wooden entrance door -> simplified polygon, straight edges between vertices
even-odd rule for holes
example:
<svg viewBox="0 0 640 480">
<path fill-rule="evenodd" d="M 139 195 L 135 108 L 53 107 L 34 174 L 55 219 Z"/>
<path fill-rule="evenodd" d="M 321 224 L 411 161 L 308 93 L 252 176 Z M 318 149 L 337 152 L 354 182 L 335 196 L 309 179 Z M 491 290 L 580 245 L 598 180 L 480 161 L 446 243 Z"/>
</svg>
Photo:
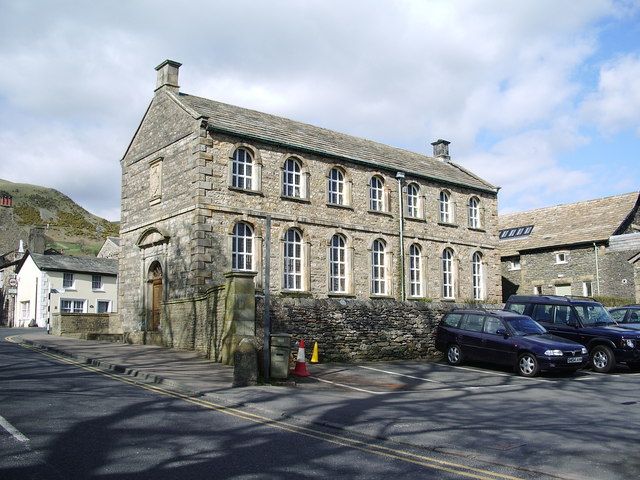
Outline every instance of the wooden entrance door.
<svg viewBox="0 0 640 480">
<path fill-rule="evenodd" d="M 162 298 L 162 278 L 157 278 L 152 281 L 152 298 L 151 321 L 151 330 L 158 330 L 160 323 L 161 306 Z"/>
</svg>

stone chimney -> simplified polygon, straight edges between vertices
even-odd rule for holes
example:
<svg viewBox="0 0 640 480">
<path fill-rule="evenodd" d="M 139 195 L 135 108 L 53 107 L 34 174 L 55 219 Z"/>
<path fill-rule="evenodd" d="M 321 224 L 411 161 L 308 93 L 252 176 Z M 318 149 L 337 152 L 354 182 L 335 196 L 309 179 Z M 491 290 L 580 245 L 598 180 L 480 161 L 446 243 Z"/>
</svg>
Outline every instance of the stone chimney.
<svg viewBox="0 0 640 480">
<path fill-rule="evenodd" d="M 30 230 L 28 243 L 29 247 L 29 251 L 32 253 L 43 254 L 45 250 L 45 242 L 44 227 L 35 227 Z"/>
<path fill-rule="evenodd" d="M 178 80 L 180 63 L 167 59 L 155 68 L 157 72 L 157 77 L 156 92 L 162 89 L 166 89 L 177 93 L 179 90 Z"/>
<path fill-rule="evenodd" d="M 441 139 L 439 139 L 434 142 L 430 143 L 433 147 L 433 156 L 438 159 L 444 162 L 450 162 L 449 149 L 449 145 L 451 142 Z"/>
</svg>

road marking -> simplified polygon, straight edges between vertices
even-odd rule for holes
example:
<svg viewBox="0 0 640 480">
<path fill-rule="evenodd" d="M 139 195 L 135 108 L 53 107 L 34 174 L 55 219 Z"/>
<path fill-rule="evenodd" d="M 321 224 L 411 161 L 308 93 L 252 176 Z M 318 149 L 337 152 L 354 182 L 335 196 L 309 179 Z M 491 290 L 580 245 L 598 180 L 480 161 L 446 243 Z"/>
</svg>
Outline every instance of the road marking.
<svg viewBox="0 0 640 480">
<path fill-rule="evenodd" d="M 392 375 L 404 377 L 421 380 L 422 381 L 436 383 L 440 384 L 444 384 L 444 382 L 428 379 L 421 377 L 390 371 L 364 366 L 358 366 L 358 368 L 369 370 L 376 371 Z"/>
<path fill-rule="evenodd" d="M 518 376 L 514 374 L 508 374 L 495 372 L 491 372 L 486 370 L 477 369 L 469 367 L 456 366 L 452 365 L 446 365 L 451 368 L 454 368 L 481 373 L 498 376 L 502 376 L 517 379 L 528 380 L 537 382 L 548 383 L 555 383 L 549 380 L 538 378 L 534 378 L 528 377 Z"/>
<path fill-rule="evenodd" d="M 0 425 L 18 441 L 22 443 L 29 442 L 29 439 L 18 430 L 9 422 L 5 418 L 0 415 Z"/>
<path fill-rule="evenodd" d="M 237 408 L 217 404 L 205 399 L 171 391 L 155 385 L 148 384 L 111 373 L 66 357 L 41 350 L 20 342 L 21 347 L 34 351 L 58 361 L 96 373 L 114 380 L 166 396 L 182 400 L 208 409 L 263 425 L 361 451 L 369 454 L 373 454 L 417 465 L 428 469 L 451 473 L 457 475 L 478 480 L 522 480 L 521 478 L 431 457 L 381 445 L 371 444 L 371 440 L 360 440 L 290 423 L 241 410 Z M 496 467 L 505 467 L 497 464 Z"/>
<path fill-rule="evenodd" d="M 386 394 L 390 392 L 382 392 L 372 391 L 352 386 L 335 382 L 324 379 L 315 376 L 311 378 L 313 378 L 321 382 L 327 383 L 346 388 L 366 393 L 373 394 Z"/>
</svg>

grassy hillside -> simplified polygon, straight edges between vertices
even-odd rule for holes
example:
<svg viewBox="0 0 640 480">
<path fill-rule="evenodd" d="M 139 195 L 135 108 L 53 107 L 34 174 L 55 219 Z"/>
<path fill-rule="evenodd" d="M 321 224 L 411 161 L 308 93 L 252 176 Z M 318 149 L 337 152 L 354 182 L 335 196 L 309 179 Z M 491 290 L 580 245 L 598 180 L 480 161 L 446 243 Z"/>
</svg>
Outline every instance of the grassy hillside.
<svg viewBox="0 0 640 480">
<path fill-rule="evenodd" d="M 9 225 L 5 218 L 5 228 L 0 229 L 0 254 L 16 248 L 14 244 L 17 233 L 26 243 L 30 228 L 36 226 L 44 226 L 47 240 L 47 248 L 55 248 L 69 255 L 85 255 L 94 256 L 99 250 L 107 236 L 118 236 L 119 224 L 115 222 L 110 222 L 92 214 L 81 207 L 65 195 L 53 189 L 27 184 L 14 183 L 0 179 L 0 190 L 9 193 L 13 198 L 13 225 Z"/>
</svg>

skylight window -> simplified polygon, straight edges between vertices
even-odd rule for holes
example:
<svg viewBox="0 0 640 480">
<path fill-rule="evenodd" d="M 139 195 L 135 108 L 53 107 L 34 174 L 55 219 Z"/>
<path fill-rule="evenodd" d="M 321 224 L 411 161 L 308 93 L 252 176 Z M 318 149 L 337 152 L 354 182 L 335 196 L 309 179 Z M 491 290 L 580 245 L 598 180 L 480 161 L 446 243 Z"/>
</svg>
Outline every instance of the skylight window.
<svg viewBox="0 0 640 480">
<path fill-rule="evenodd" d="M 524 226 L 511 228 L 500 230 L 499 235 L 499 239 L 512 239 L 524 237 L 530 235 L 533 229 L 533 224 L 528 226 Z"/>
</svg>

